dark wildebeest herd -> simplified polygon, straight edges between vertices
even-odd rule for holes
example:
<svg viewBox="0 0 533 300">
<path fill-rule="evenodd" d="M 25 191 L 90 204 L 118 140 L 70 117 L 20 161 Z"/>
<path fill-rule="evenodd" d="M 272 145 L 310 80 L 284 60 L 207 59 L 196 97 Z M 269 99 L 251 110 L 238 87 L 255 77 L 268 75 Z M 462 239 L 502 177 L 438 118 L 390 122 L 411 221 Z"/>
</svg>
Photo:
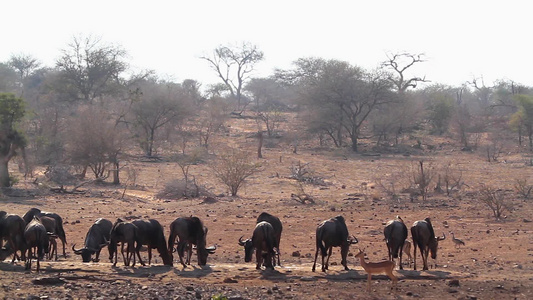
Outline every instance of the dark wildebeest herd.
<svg viewBox="0 0 533 300">
<path fill-rule="evenodd" d="M 208 229 L 198 217 L 179 217 L 171 223 L 168 243 L 165 238 L 163 226 L 155 219 L 125 221 L 119 218 L 114 223 L 103 218 L 97 219 L 87 232 L 83 247 L 77 249 L 72 245 L 73 252 L 81 257 L 83 262 L 98 262 L 101 250 L 107 246 L 109 251 L 109 258 L 114 267 L 118 261 L 118 247 L 125 265 L 135 266 L 137 257 L 141 265 L 146 265 L 139 254 L 143 245 L 148 248 L 148 264 L 151 264 L 152 256 L 151 250 L 156 249 L 165 265 L 173 266 L 173 253 L 177 251 L 182 267 L 190 265 L 192 250 L 196 250 L 198 265 L 203 266 L 207 264 L 207 256 L 215 252 L 216 246 L 207 246 L 207 237 Z M 13 254 L 12 263 L 16 260 L 24 260 L 26 269 L 31 269 L 32 259 L 37 259 L 37 272 L 41 261 L 48 253 L 48 259 L 57 258 L 57 237 L 61 240 L 63 248 L 63 256 L 66 257 L 65 247 L 66 239 L 62 218 L 56 213 L 42 211 L 33 207 L 22 217 L 0 211 L 0 262 Z M 266 268 L 271 269 L 280 264 L 280 247 L 282 224 L 278 217 L 263 212 L 258 217 L 251 237 L 246 239 L 241 236 L 238 240 L 239 245 L 244 246 L 246 263 L 251 261 L 255 250 L 257 269 Z M 348 271 L 347 258 L 350 246 L 359 242 L 354 235 L 350 236 L 344 219 L 341 215 L 322 221 L 316 228 L 316 251 L 312 271 L 315 271 L 318 254 L 322 256 L 322 272 L 327 272 L 333 247 L 341 247 L 341 265 Z M 385 272 L 395 283 L 397 279 L 391 274 L 395 265 L 394 259 L 399 258 L 399 268 L 403 270 L 402 261 L 402 251 L 409 252 L 408 230 L 402 219 L 398 216 L 386 223 L 383 231 L 388 252 L 388 260 L 377 263 L 365 263 L 363 251 L 359 250 L 357 255 L 369 276 L 369 282 L 372 274 Z M 445 236 L 436 238 L 430 218 L 414 222 L 410 230 L 414 248 L 414 267 L 416 271 L 416 249 L 419 248 L 423 262 L 423 271 L 428 269 L 427 259 L 429 254 L 435 260 L 439 241 L 444 240 Z"/>
</svg>

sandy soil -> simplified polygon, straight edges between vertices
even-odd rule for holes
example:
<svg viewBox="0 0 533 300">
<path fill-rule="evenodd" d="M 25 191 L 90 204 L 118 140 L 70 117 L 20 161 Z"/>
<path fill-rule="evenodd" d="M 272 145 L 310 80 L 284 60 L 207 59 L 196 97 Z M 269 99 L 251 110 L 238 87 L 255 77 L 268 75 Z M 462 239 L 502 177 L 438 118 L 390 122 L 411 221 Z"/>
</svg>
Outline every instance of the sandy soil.
<svg viewBox="0 0 533 300">
<path fill-rule="evenodd" d="M 475 154 L 444 149 L 422 157 L 435 163 L 452 162 L 462 173 L 466 187 L 451 196 L 435 195 L 424 201 L 404 195 L 393 201 L 379 187 L 371 188 L 379 177 L 399 184 L 406 177 L 405 166 L 419 159 L 413 156 L 387 155 L 372 157 L 328 151 L 322 152 L 302 147 L 298 155 L 280 147 L 263 149 L 263 171 L 253 176 L 237 197 L 219 197 L 216 203 L 205 204 L 202 199 L 164 200 L 154 198 L 168 180 L 182 177 L 178 165 L 168 162 L 130 162 L 138 170 L 137 189 L 128 188 L 123 199 L 121 189 L 108 185 L 90 185 L 83 188 L 86 192 L 82 195 L 40 194 L 30 182 L 20 182 L 17 188 L 29 190 L 44 196 L 2 197 L 0 210 L 22 215 L 31 207 L 58 213 L 63 217 L 68 242 L 66 258 L 60 257 L 58 261 L 43 261 L 41 273 L 25 271 L 23 263 L 0 262 L 0 298 L 83 299 L 212 299 L 354 299 L 405 299 L 410 298 L 433 299 L 533 299 L 533 207 L 531 200 L 509 197 L 515 208 L 501 220 L 494 220 L 489 209 L 470 193 L 483 183 L 511 190 L 516 178 L 527 178 L 532 182 L 533 169 L 525 165 L 523 156 L 510 154 L 496 163 L 488 163 Z M 183 268 L 174 256 L 174 267 L 163 266 L 159 257 L 149 266 L 125 267 L 120 261 L 115 268 L 109 263 L 107 249 L 102 250 L 101 261 L 97 263 L 85 263 L 69 249 L 73 243 L 81 245 L 89 227 L 98 218 L 103 217 L 113 221 L 118 217 L 157 219 L 165 228 L 168 238 L 169 225 L 177 216 L 199 216 L 209 229 L 208 244 L 219 246 L 215 254 L 209 256 L 207 266 L 200 268 L 193 256 L 193 265 Z M 365 249 L 369 261 L 379 261 L 387 258 L 387 251 L 383 236 L 383 223 L 399 214 L 409 227 L 415 221 L 430 217 L 438 234 L 448 236 L 439 246 L 436 268 L 421 272 L 421 258 L 417 259 L 419 272 L 408 266 L 394 272 L 400 279 L 397 290 L 390 291 L 390 280 L 384 275 L 373 276 L 371 293 L 366 291 L 366 274 L 353 255 L 358 248 Z M 255 270 L 255 263 L 244 263 L 244 250 L 236 243 L 240 236 L 250 237 L 257 216 L 264 210 L 280 217 L 284 227 L 280 249 L 282 265 L 274 270 Z M 318 222 L 337 215 L 345 216 L 349 231 L 359 239 L 359 244 L 352 246 L 348 259 L 350 270 L 345 272 L 340 264 L 340 250 L 335 248 L 331 259 L 332 263 L 328 272 L 311 272 L 315 249 L 315 229 Z M 297 190 L 295 181 L 289 178 L 289 167 L 299 161 L 307 163 L 317 176 L 323 177 L 329 185 L 323 186 L 305 185 L 305 191 L 316 199 L 316 204 L 301 204 L 290 198 Z M 189 170 L 198 180 L 217 194 L 226 192 L 207 165 L 196 165 Z M 467 244 L 458 249 L 451 240 L 450 231 Z M 254 148 L 255 141 L 243 141 L 243 147 Z"/>
</svg>

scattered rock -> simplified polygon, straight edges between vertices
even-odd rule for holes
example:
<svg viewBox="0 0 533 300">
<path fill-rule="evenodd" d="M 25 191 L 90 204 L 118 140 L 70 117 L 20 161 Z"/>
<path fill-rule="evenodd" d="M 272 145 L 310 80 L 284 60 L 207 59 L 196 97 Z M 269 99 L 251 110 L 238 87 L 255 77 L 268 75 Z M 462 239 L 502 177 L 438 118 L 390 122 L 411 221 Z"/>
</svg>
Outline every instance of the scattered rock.
<svg viewBox="0 0 533 300">
<path fill-rule="evenodd" d="M 460 286 L 460 283 L 458 279 L 451 279 L 453 280 L 449 280 L 447 284 L 449 284 L 447 285 L 451 287 L 454 286 Z"/>
<path fill-rule="evenodd" d="M 238 281 L 229 277 L 226 278 L 222 281 L 225 283 L 238 283 Z"/>
<path fill-rule="evenodd" d="M 38 285 L 47 285 L 64 284 L 65 282 L 66 281 L 61 278 L 57 277 L 46 277 L 42 278 L 37 278 L 33 280 L 32 281 L 33 284 Z"/>
<path fill-rule="evenodd" d="M 292 257 L 300 257 L 301 255 L 302 254 L 298 251 L 295 251 L 292 253 Z"/>
<path fill-rule="evenodd" d="M 303 276 L 299 279 L 302 281 L 306 281 L 307 282 L 311 281 L 315 281 L 318 279 L 312 276 Z"/>
</svg>

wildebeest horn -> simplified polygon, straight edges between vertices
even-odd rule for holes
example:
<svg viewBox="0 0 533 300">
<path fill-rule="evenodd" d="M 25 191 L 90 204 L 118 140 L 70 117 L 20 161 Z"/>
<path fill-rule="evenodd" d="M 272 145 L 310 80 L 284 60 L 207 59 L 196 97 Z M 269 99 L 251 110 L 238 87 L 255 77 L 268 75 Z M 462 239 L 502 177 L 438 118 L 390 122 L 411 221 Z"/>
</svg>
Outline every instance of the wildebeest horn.
<svg viewBox="0 0 533 300">
<path fill-rule="evenodd" d="M 81 248 L 77 250 L 75 248 L 75 244 L 72 245 L 72 250 L 73 250 L 75 254 L 80 255 L 81 255 L 81 253 L 84 248 Z"/>
<path fill-rule="evenodd" d="M 242 235 L 239 239 L 239 245 L 244 246 L 245 242 L 245 241 L 242 240 L 243 236 Z"/>
<path fill-rule="evenodd" d="M 347 239 L 350 244 L 354 244 L 358 243 L 358 241 L 356 237 L 352 235 L 350 239 Z"/>
<path fill-rule="evenodd" d="M 206 249 L 210 254 L 214 254 L 215 250 L 216 252 L 217 247 L 215 244 L 214 246 L 208 247 L 206 247 Z"/>
<path fill-rule="evenodd" d="M 437 237 L 437 241 L 445 240 L 446 238 L 444 231 L 443 233 L 443 237 Z"/>
</svg>

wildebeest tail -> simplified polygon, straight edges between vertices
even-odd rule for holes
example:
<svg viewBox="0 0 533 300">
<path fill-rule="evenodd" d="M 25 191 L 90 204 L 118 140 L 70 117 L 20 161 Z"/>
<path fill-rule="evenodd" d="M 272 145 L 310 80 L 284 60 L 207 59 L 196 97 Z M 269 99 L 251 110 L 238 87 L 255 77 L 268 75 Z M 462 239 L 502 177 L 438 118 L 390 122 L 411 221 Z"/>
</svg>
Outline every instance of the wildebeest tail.
<svg viewBox="0 0 533 300">
<path fill-rule="evenodd" d="M 56 228 L 56 233 L 59 238 L 62 242 L 66 244 L 67 243 L 66 239 L 66 235 L 64 230 L 63 227 L 63 222 L 62 218 L 58 215 L 57 217 Z"/>
<path fill-rule="evenodd" d="M 324 230 L 319 230 L 321 229 L 320 227 L 317 231 L 316 238 L 316 245 L 317 249 L 320 249 L 322 257 L 327 255 L 327 250 L 323 242 L 323 234 Z"/>
</svg>

